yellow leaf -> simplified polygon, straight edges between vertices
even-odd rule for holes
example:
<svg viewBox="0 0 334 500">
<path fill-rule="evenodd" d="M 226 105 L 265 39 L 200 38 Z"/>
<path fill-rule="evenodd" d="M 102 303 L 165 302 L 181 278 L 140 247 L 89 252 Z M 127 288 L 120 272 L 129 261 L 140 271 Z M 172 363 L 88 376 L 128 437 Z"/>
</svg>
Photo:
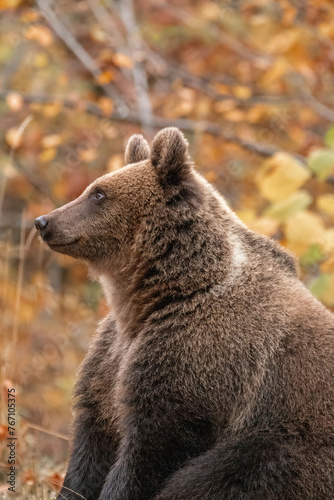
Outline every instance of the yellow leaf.
<svg viewBox="0 0 334 500">
<path fill-rule="evenodd" d="M 113 62 L 116 66 L 121 67 L 128 69 L 132 69 L 134 65 L 134 63 L 132 59 L 128 56 L 126 54 L 120 53 L 116 53 L 112 55 Z"/>
<path fill-rule="evenodd" d="M 58 115 L 61 110 L 62 110 L 63 104 L 60 102 L 56 102 L 54 103 L 45 105 L 42 107 L 43 111 L 43 114 L 48 117 L 52 118 Z"/>
<path fill-rule="evenodd" d="M 24 32 L 24 35 L 27 40 L 31 40 L 36 41 L 41 45 L 45 47 L 46 47 L 50 46 L 53 42 L 53 35 L 51 31 L 48 27 L 44 26 L 39 26 L 31 25 L 26 28 Z"/>
<path fill-rule="evenodd" d="M 47 135 L 42 138 L 41 143 L 42 147 L 47 148 L 53 148 L 59 146 L 62 142 L 62 136 L 58 134 L 50 134 L 52 135 Z"/>
<path fill-rule="evenodd" d="M 334 216 L 334 194 L 325 194 L 318 197 L 316 203 L 318 209 L 332 216 Z"/>
<path fill-rule="evenodd" d="M 13 127 L 8 129 L 5 135 L 6 141 L 9 145 L 10 147 L 14 148 L 19 147 L 22 142 L 22 135 L 20 132 L 19 128 Z"/>
<path fill-rule="evenodd" d="M 308 211 L 301 211 L 289 218 L 285 224 L 285 234 L 288 248 L 293 251 L 299 256 L 306 252 L 310 245 L 314 244 L 318 244 L 321 248 L 325 250 L 327 236 L 323 221 L 320 216 L 317 215 Z"/>
<path fill-rule="evenodd" d="M 253 221 L 254 221 L 256 217 L 256 213 L 255 210 L 247 208 L 239 210 L 237 210 L 236 213 L 241 220 L 247 225 L 248 225 Z"/>
<path fill-rule="evenodd" d="M 0 10 L 6 10 L 15 9 L 20 5 L 22 0 L 0 0 Z"/>
<path fill-rule="evenodd" d="M 238 86 L 234 87 L 233 92 L 233 94 L 237 97 L 241 99 L 246 99 L 250 98 L 252 94 L 252 89 L 251 91 L 250 87 L 239 85 L 241 86 Z"/>
<path fill-rule="evenodd" d="M 11 92 L 7 95 L 6 100 L 6 102 L 9 108 L 13 111 L 18 111 L 22 108 L 23 104 L 23 99 L 21 95 L 19 93 L 15 92 Z"/>
<path fill-rule="evenodd" d="M 53 160 L 55 157 L 57 153 L 57 149 L 55 148 L 50 148 L 43 150 L 39 155 L 39 159 L 41 163 L 47 163 Z"/>
<path fill-rule="evenodd" d="M 260 191 L 263 197 L 268 200 L 274 202 L 282 200 L 289 196 L 299 189 L 311 176 L 310 172 L 297 160 L 292 156 L 286 153 L 279 152 L 264 162 L 256 178 Z"/>
<path fill-rule="evenodd" d="M 34 60 L 33 62 L 35 67 L 37 68 L 41 68 L 46 67 L 49 61 L 48 56 L 44 53 L 39 53 L 34 56 Z"/>
</svg>

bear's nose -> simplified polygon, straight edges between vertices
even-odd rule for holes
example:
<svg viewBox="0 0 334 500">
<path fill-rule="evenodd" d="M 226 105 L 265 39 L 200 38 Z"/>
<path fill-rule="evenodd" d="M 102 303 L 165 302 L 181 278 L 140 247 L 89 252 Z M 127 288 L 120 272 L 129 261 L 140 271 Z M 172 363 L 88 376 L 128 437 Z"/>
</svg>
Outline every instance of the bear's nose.
<svg viewBox="0 0 334 500">
<path fill-rule="evenodd" d="M 46 216 L 41 216 L 35 219 L 35 225 L 36 229 L 40 231 L 45 229 L 48 223 L 48 222 L 45 217 Z"/>
</svg>

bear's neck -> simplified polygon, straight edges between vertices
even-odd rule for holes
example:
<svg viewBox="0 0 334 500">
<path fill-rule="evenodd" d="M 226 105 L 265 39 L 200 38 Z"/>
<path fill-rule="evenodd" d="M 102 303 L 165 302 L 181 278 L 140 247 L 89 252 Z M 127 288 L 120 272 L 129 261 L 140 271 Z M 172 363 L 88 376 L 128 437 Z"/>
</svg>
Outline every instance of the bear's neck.
<svg viewBox="0 0 334 500">
<path fill-rule="evenodd" d="M 202 295 L 213 292 L 221 294 L 225 287 L 232 285 L 241 275 L 247 260 L 246 250 L 237 235 L 223 229 L 230 226 L 221 217 L 217 219 L 210 217 L 206 220 L 196 219 L 188 214 L 182 218 L 179 213 L 177 220 L 169 219 L 158 225 L 147 220 L 138 238 L 132 246 L 131 254 L 126 257 L 126 264 L 103 275 L 100 280 L 103 287 L 113 316 L 119 329 L 126 335 L 133 337 L 146 325 L 168 314 L 181 314 L 184 309 L 183 304 L 191 299 L 192 301 L 201 300 Z"/>
</svg>

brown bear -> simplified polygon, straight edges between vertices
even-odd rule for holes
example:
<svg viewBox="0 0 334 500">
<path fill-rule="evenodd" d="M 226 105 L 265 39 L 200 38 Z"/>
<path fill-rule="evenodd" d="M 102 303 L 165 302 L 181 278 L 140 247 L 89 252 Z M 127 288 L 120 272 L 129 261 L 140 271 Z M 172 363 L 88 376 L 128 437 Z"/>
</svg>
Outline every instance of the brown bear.
<svg viewBox="0 0 334 500">
<path fill-rule="evenodd" d="M 130 139 L 125 156 L 126 167 L 95 180 L 75 201 L 35 220 L 42 238 L 52 250 L 84 260 L 103 287 L 110 306 L 110 314 L 104 319 L 81 367 L 75 391 L 74 435 L 71 456 L 63 487 L 58 498 L 98 500 L 329 500 L 334 498 L 334 316 L 311 295 L 299 279 L 295 258 L 270 239 L 250 231 L 236 216 L 221 197 L 194 169 L 188 154 L 187 142 L 177 128 L 167 128 L 157 134 L 150 149 L 143 137 L 137 134 Z"/>
</svg>

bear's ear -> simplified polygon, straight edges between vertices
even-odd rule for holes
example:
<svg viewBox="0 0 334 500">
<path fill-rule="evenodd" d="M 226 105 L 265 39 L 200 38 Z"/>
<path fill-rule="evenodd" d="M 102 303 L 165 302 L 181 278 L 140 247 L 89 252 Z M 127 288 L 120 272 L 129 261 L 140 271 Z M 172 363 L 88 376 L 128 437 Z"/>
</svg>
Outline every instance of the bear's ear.
<svg viewBox="0 0 334 500">
<path fill-rule="evenodd" d="M 137 163 L 141 161 L 149 159 L 150 155 L 150 150 L 149 146 L 147 142 L 141 134 L 135 134 L 130 138 L 126 148 L 125 155 L 125 164 L 127 165 L 133 163 Z"/>
<path fill-rule="evenodd" d="M 151 160 L 152 164 L 156 169 L 158 173 L 160 181 L 164 187 L 180 184 L 184 180 L 187 178 L 192 164 L 188 152 L 188 142 L 180 130 L 174 127 L 169 127 L 160 131 L 154 138 L 151 151 Z"/>
</svg>

